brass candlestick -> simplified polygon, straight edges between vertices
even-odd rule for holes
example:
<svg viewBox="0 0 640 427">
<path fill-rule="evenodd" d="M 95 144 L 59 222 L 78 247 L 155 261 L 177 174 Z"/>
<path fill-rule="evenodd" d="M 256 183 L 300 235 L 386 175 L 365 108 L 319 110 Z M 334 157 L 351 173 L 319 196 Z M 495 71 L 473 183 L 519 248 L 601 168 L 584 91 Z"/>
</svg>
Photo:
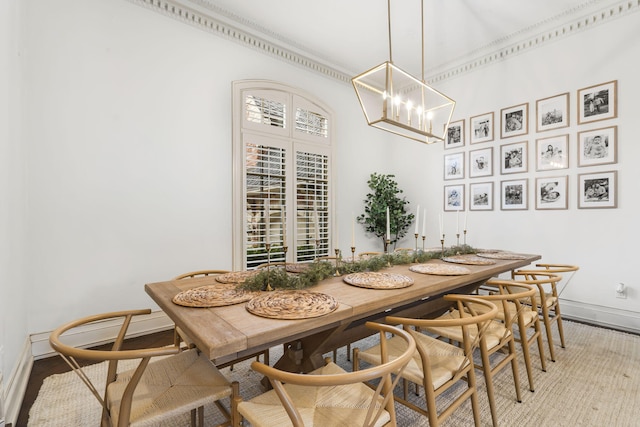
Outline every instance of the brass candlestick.
<svg viewBox="0 0 640 427">
<path fill-rule="evenodd" d="M 418 247 L 418 238 L 419 234 L 417 233 L 414 234 L 415 238 L 415 250 L 417 253 Z"/>
<path fill-rule="evenodd" d="M 284 256 L 284 264 L 285 270 L 286 272 L 287 258 L 288 246 L 286 245 L 283 246 Z"/>
<path fill-rule="evenodd" d="M 460 232 L 456 233 L 457 242 L 456 245 L 459 246 L 459 241 L 460 233 L 458 233 Z"/>
<path fill-rule="evenodd" d="M 444 248 L 445 234 L 443 234 L 442 237 L 441 241 L 440 239 L 441 245 L 441 258 L 444 258 Z"/>
<path fill-rule="evenodd" d="M 352 260 L 352 262 L 355 262 L 355 251 L 356 247 L 355 246 L 351 246 Z"/>
<path fill-rule="evenodd" d="M 464 236 L 463 240 L 465 247 L 467 243 L 466 236 L 467 238 L 467 229 L 464 229 L 463 232 Z"/>
<path fill-rule="evenodd" d="M 425 243 L 426 237 L 424 234 L 422 237 L 422 249 L 424 253 L 425 250 Z"/>
<path fill-rule="evenodd" d="M 339 267 L 339 258 L 340 250 L 338 249 L 334 249 L 335 257 L 336 257 L 335 259 L 336 269 L 334 275 L 335 276 L 337 277 L 340 276 Z"/>
<path fill-rule="evenodd" d="M 387 263 L 387 267 L 391 267 L 389 249 L 390 251 L 390 240 L 388 239 L 386 239 L 386 249 Z"/>
<path fill-rule="evenodd" d="M 265 243 L 265 248 L 267 252 L 267 285 L 265 289 L 267 291 L 272 291 L 273 289 L 270 285 L 270 256 L 271 244 L 269 243 Z"/>
</svg>

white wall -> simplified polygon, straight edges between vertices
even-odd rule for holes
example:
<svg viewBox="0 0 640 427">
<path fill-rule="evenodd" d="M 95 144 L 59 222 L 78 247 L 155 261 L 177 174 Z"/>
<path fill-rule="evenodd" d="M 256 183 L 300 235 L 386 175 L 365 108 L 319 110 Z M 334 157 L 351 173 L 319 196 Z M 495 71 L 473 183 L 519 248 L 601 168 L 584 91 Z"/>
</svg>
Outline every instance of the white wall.
<svg viewBox="0 0 640 427">
<path fill-rule="evenodd" d="M 351 86 L 285 63 L 125 1 L 101 0 L 60 0 L 56 2 L 24 1 L 24 72 L 19 76 L 14 67 L 2 63 L 3 88 L 18 87 L 8 99 L 24 108 L 1 106 L 3 177 L 0 195 L 13 203 L 0 213 L 1 228 L 0 261 L 14 266 L 1 272 L 3 321 L 12 320 L 0 337 L 6 348 L 5 373 L 14 367 L 26 334 L 46 333 L 62 322 L 91 313 L 128 308 L 155 307 L 142 289 L 145 283 L 163 280 L 184 271 L 208 267 L 231 268 L 231 81 L 250 78 L 271 79 L 301 87 L 319 96 L 336 111 L 336 166 L 339 233 L 345 250 L 349 243 L 352 212 L 360 213 L 367 189 L 366 182 L 371 172 L 393 173 L 414 207 L 416 202 L 429 209 L 428 246 L 436 245 L 437 214 L 442 207 L 442 162 L 444 151 L 440 145 L 426 146 L 367 127 Z M 499 171 L 494 171 L 496 198 L 494 211 L 469 214 L 469 243 L 475 246 L 503 248 L 544 255 L 544 261 L 580 264 L 581 270 L 564 293 L 569 310 L 596 321 L 619 322 L 619 326 L 638 327 L 639 285 L 632 274 L 635 241 L 639 240 L 634 214 L 638 209 L 638 170 L 625 159 L 638 158 L 635 118 L 640 110 L 634 101 L 640 87 L 634 73 L 640 47 L 637 35 L 640 14 L 636 14 L 438 85 L 438 89 L 457 100 L 456 119 L 468 117 L 525 102 L 535 111 L 535 99 L 571 91 L 570 164 L 570 188 L 577 188 L 576 175 L 585 168 L 576 168 L 576 132 L 593 126 L 576 126 L 575 93 L 577 89 L 617 78 L 619 118 L 605 123 L 619 125 L 619 163 L 593 170 L 619 169 L 619 209 L 577 210 L 576 191 L 571 192 L 567 211 L 535 211 L 531 196 L 528 211 L 504 212 L 498 208 Z M 357 250 L 379 249 L 379 243 L 357 230 Z M 628 300 L 614 299 L 614 286 L 621 280 L 630 287 Z M 530 156 L 527 177 L 531 184 L 539 175 Z M 13 48 L 3 44 L 1 62 L 13 59 Z M 453 236 L 455 214 L 448 214 L 446 235 Z M 531 151 L 537 136 L 532 127 L 527 137 Z M 4 126 L 20 116 L 24 112 L 22 126 Z M 494 155 L 503 141 L 496 137 Z M 21 146 L 9 144 L 20 137 Z"/>
<path fill-rule="evenodd" d="M 637 77 L 637 70 L 640 63 L 640 12 L 624 17 L 528 52 L 449 81 L 438 88 L 458 101 L 454 119 L 464 119 L 468 131 L 469 117 L 493 111 L 499 124 L 500 109 L 529 102 L 530 119 L 528 135 L 501 140 L 498 126 L 494 142 L 469 145 L 460 150 L 442 150 L 430 159 L 429 166 L 441 174 L 442 156 L 446 153 L 494 146 L 494 175 L 490 179 L 482 178 L 465 179 L 466 190 L 471 182 L 494 181 L 494 210 L 490 212 L 471 212 L 469 218 L 469 243 L 476 246 L 495 247 L 542 254 L 545 262 L 577 263 L 581 268 L 562 294 L 564 311 L 600 323 L 640 329 L 640 290 L 635 263 L 638 252 L 634 244 L 640 240 L 640 229 L 637 225 L 639 207 L 640 171 L 633 159 L 640 158 L 640 147 L 637 143 L 640 83 Z M 577 125 L 577 90 L 612 80 L 618 80 L 618 118 L 586 124 Z M 577 132 L 618 125 L 618 164 L 577 168 Z M 618 170 L 618 209 L 577 209 L 578 174 L 610 170 Z M 570 127 L 541 133 L 536 133 L 535 120 L 536 100 L 559 94 L 570 91 Z M 536 177 L 569 175 L 569 209 L 558 211 L 535 211 L 534 186 Z M 536 139 L 569 133 L 569 169 L 537 172 L 534 155 Z M 529 209 L 525 211 L 501 211 L 499 201 L 500 180 L 527 178 L 529 183 Z M 499 145 L 528 140 L 529 153 L 528 172 L 500 176 Z M 615 286 L 622 281 L 628 286 L 628 299 L 615 299 Z"/>
</svg>

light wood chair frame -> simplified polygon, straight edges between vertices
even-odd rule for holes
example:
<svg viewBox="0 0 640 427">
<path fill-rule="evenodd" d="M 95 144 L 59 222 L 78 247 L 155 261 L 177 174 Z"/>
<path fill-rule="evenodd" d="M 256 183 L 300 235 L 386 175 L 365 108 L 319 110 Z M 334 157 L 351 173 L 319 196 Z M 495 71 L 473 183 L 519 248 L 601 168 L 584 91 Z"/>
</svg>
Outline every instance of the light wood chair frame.
<svg viewBox="0 0 640 427">
<path fill-rule="evenodd" d="M 98 401 L 102 408 L 101 427 L 112 427 L 112 421 L 107 401 L 107 387 L 118 378 L 117 368 L 119 361 L 124 360 L 141 359 L 125 389 L 121 401 L 117 426 L 122 427 L 129 425 L 135 390 L 152 358 L 177 355 L 181 350 L 179 346 L 159 347 L 130 350 L 121 350 L 123 345 L 129 325 L 135 316 L 151 314 L 151 309 L 139 309 L 104 313 L 85 317 L 67 323 L 55 329 L 50 335 L 49 341 L 51 346 L 63 359 L 79 377 Z M 110 350 L 99 350 L 79 348 L 63 343 L 61 336 L 66 332 L 75 328 L 98 322 L 116 319 L 123 318 L 122 324 Z M 103 396 L 83 370 L 78 360 L 86 360 L 96 362 L 108 361 L 107 377 Z M 204 411 L 202 406 L 197 408 L 189 408 L 191 415 L 191 426 L 195 426 L 197 417 L 199 426 L 203 426 Z M 214 401 L 216 405 L 228 421 L 217 426 L 228 426 L 233 424 L 234 415 L 218 401 Z M 237 382 L 232 382 L 229 389 L 230 407 L 233 408 L 233 403 L 239 391 L 239 386 Z"/>
<path fill-rule="evenodd" d="M 512 318 L 512 322 L 517 328 L 518 333 L 515 337 L 516 342 L 520 343 L 523 353 L 530 391 L 535 391 L 534 383 L 533 370 L 531 359 L 531 349 L 534 343 L 537 344 L 541 367 L 541 371 L 546 371 L 546 363 L 544 353 L 544 347 L 540 322 L 536 307 L 537 305 L 536 301 L 537 290 L 534 286 L 510 280 L 496 279 L 490 279 L 484 284 L 483 288 L 491 292 L 516 296 L 508 302 L 507 307 Z M 504 319 L 505 315 L 504 312 L 499 311 L 497 318 Z M 523 289 L 527 291 L 525 295 L 522 293 Z M 533 330 L 533 333 L 529 334 L 528 330 Z"/>
<path fill-rule="evenodd" d="M 382 364 L 363 370 L 328 375 L 302 374 L 283 371 L 258 362 L 252 362 L 251 366 L 254 371 L 267 377 L 281 402 L 294 427 L 304 427 L 303 419 L 286 389 L 284 384 L 289 384 L 313 387 L 327 387 L 360 383 L 366 383 L 373 380 L 380 379 L 374 393 L 365 420 L 365 426 L 374 426 L 384 409 L 389 413 L 390 419 L 386 426 L 396 426 L 397 422 L 395 412 L 393 390 L 401 377 L 402 372 L 416 351 L 416 343 L 412 336 L 407 332 L 393 326 L 374 322 L 367 322 L 366 326 L 379 332 Z M 393 360 L 389 360 L 386 348 L 387 333 L 392 333 L 403 338 L 406 342 L 407 348 L 403 354 Z M 241 399 L 237 396 L 234 412 L 238 412 L 237 427 L 241 426 L 241 420 L 244 409 L 241 404 Z M 374 403 L 381 397 L 382 401 L 377 410 Z"/>
<path fill-rule="evenodd" d="M 491 302 L 474 296 L 452 294 L 442 297 L 454 304 L 457 310 L 467 314 L 461 318 L 437 319 L 420 319 L 389 316 L 385 320 L 391 324 L 401 324 L 404 330 L 415 336 L 421 331 L 433 326 L 442 327 L 457 327 L 461 328 L 462 340 L 461 345 L 464 355 L 464 359 L 453 376 L 436 390 L 433 385 L 432 367 L 428 350 L 416 338 L 416 348 L 420 357 L 423 376 L 422 386 L 425 391 L 425 407 L 418 406 L 407 399 L 407 388 L 405 384 L 403 397 L 395 395 L 395 400 L 407 407 L 427 417 L 431 427 L 438 427 L 458 408 L 470 398 L 475 426 L 480 426 L 480 412 L 477 394 L 477 388 L 473 357 L 474 351 L 478 346 L 485 329 L 495 317 L 498 311 L 497 306 Z M 435 399 L 462 380 L 466 380 L 467 388 L 456 396 L 449 406 L 439 411 Z M 359 369 L 359 349 L 355 348 L 353 358 L 354 370 Z M 481 332 L 474 337 L 471 332 L 473 328 Z"/>
<path fill-rule="evenodd" d="M 566 348 L 564 332 L 562 322 L 562 317 L 559 300 L 558 284 L 562 279 L 562 277 L 545 269 L 535 270 L 523 270 L 512 271 L 511 275 L 513 280 L 521 283 L 534 285 L 538 288 L 537 303 L 537 308 L 544 325 L 549 351 L 551 361 L 556 362 L 552 327 L 555 322 L 558 329 L 561 347 Z"/>
</svg>

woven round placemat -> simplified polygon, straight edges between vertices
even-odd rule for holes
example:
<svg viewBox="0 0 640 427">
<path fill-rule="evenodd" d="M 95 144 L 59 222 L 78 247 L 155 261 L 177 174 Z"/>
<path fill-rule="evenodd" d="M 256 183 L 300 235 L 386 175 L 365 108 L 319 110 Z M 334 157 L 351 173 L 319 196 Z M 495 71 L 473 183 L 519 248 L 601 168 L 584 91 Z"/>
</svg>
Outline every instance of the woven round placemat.
<svg viewBox="0 0 640 427">
<path fill-rule="evenodd" d="M 486 258 L 482 258 L 475 255 L 454 255 L 456 256 L 443 257 L 442 260 L 448 262 L 460 264 L 475 265 L 489 265 L 496 264 L 496 262 Z"/>
<path fill-rule="evenodd" d="M 394 289 L 407 287 L 413 285 L 414 281 L 410 277 L 399 274 L 378 272 L 358 272 L 347 275 L 342 279 L 348 284 L 359 287 L 373 289 Z"/>
<path fill-rule="evenodd" d="M 338 302 L 332 297 L 323 293 L 300 290 L 277 290 L 275 291 L 263 292 L 259 295 L 251 299 L 246 305 L 246 309 L 251 313 L 258 316 L 274 319 L 284 319 L 291 320 L 318 317 L 325 315 L 332 312 L 338 308 Z"/>
<path fill-rule="evenodd" d="M 239 271 L 222 274 L 215 276 L 216 281 L 223 283 L 233 283 L 237 284 L 244 283 L 244 281 L 251 277 L 258 274 L 260 272 L 257 270 L 253 270 L 249 271 Z"/>
<path fill-rule="evenodd" d="M 188 307 L 214 307 L 231 305 L 241 303 L 250 300 L 254 293 L 239 289 L 237 289 L 235 284 L 218 283 L 213 285 L 208 285 L 190 289 L 181 292 L 175 295 L 172 300 L 176 304 Z"/>
<path fill-rule="evenodd" d="M 288 272 L 297 273 L 301 273 L 309 269 L 309 268 L 311 264 L 309 263 L 287 263 L 286 266 L 286 271 Z"/>
<path fill-rule="evenodd" d="M 519 254 L 508 252 L 498 252 L 484 253 L 485 252 L 476 254 L 480 257 L 485 258 L 495 259 L 508 260 L 522 260 L 527 258 L 527 256 Z"/>
<path fill-rule="evenodd" d="M 409 267 L 409 270 L 415 272 L 424 274 L 439 275 L 449 276 L 450 275 L 463 275 L 470 274 L 471 270 L 465 267 L 454 265 L 449 264 L 433 263 L 425 263 L 423 264 L 413 265 Z"/>
</svg>

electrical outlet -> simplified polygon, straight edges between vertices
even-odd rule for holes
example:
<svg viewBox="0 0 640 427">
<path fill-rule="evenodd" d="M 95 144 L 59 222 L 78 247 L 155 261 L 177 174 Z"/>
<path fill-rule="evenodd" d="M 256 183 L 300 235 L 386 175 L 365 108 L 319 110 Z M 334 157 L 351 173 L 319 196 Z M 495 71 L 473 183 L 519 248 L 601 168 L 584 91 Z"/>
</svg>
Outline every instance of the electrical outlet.
<svg viewBox="0 0 640 427">
<path fill-rule="evenodd" d="M 616 298 L 626 299 L 627 297 L 626 287 L 624 283 L 621 282 L 617 285 L 616 290 Z"/>
</svg>

